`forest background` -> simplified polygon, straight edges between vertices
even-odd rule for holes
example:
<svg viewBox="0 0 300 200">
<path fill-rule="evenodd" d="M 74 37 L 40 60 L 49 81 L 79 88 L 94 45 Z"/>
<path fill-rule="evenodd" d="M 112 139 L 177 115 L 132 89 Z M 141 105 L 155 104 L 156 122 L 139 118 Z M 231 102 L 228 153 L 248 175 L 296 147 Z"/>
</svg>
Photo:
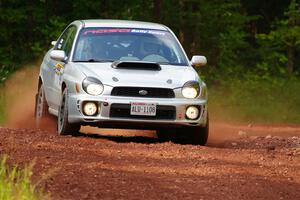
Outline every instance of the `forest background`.
<svg viewBox="0 0 300 200">
<path fill-rule="evenodd" d="M 59 35 L 68 24 L 74 20 L 81 19 L 123 19 L 156 22 L 169 26 L 175 33 L 181 42 L 189 57 L 201 54 L 207 57 L 209 63 L 206 67 L 197 69 L 209 87 L 209 106 L 211 119 L 220 120 L 253 123 L 277 123 L 300 124 L 300 5 L 298 0 L 160 0 L 66 0 L 62 1 L 56 0 L 0 0 L 0 90 L 0 123 L 5 122 L 8 104 L 4 97 L 5 93 L 1 91 L 5 84 L 8 77 L 24 65 L 30 63 L 39 63 L 45 52 L 51 47 L 50 42 L 57 39 Z M 36 64 L 31 64 L 36 68 Z"/>
</svg>

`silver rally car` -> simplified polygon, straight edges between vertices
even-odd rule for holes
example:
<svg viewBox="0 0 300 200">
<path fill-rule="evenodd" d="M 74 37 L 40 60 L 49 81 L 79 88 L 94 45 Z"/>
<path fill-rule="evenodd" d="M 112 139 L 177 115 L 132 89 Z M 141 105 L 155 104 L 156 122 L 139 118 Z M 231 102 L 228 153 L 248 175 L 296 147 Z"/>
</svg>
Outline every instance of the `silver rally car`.
<svg viewBox="0 0 300 200">
<path fill-rule="evenodd" d="M 192 144 L 206 145 L 209 125 L 207 103 L 207 91 L 205 83 L 200 79 L 193 67 L 204 66 L 207 62 L 205 56 L 194 56 L 189 60 L 178 40 L 172 31 L 164 25 L 144 22 L 116 20 L 78 20 L 70 24 L 63 32 L 57 41 L 52 42 L 53 47 L 47 52 L 40 67 L 35 112 L 37 125 L 50 114 L 57 116 L 58 130 L 59 135 L 72 134 L 78 132 L 81 126 L 95 126 L 103 128 L 124 128 L 157 130 L 157 134 L 160 139 L 184 140 Z"/>
</svg>

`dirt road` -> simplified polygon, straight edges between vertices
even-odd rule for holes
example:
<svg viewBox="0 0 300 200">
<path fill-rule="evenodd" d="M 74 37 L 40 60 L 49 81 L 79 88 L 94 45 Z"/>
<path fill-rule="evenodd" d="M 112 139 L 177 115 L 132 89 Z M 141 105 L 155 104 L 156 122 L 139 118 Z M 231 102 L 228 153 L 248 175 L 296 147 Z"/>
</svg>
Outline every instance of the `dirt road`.
<svg viewBox="0 0 300 200">
<path fill-rule="evenodd" d="M 247 127 L 223 125 L 217 124 L 214 129 L 209 143 L 206 147 L 168 143 L 160 143 L 153 137 L 132 136 L 128 137 L 93 134 L 81 134 L 75 137 L 65 136 L 57 136 L 55 132 L 25 129 L 16 129 L 0 128 L 0 153 L 9 155 L 11 163 L 25 164 L 35 159 L 34 176 L 34 182 L 43 180 L 41 184 L 52 194 L 53 199 L 290 199 L 300 199 L 300 136 L 282 136 L 281 132 L 287 129 L 282 127 L 276 128 L 277 132 L 267 127 Z M 216 137 L 220 130 L 232 131 L 231 140 L 227 141 Z M 254 136 L 257 131 L 265 129 L 268 135 L 270 130 L 281 136 Z M 290 127 L 288 134 L 295 135 L 300 129 Z M 123 136 L 136 134 L 143 135 L 143 132 L 128 133 L 119 131 Z M 155 133 L 148 132 L 144 134 L 150 136 Z M 258 135 L 263 135 L 261 131 Z"/>
<path fill-rule="evenodd" d="M 5 126 L 10 128 L 0 128 L 0 155 L 8 154 L 9 158 L 9 163 L 22 165 L 35 160 L 33 181 L 52 194 L 53 199 L 173 199 L 250 199 L 286 199 L 291 200 L 300 198 L 300 127 L 240 125 L 225 124 L 213 121 L 208 144 L 206 147 L 168 143 L 160 143 L 155 137 L 155 133 L 150 131 L 102 130 L 87 128 L 83 128 L 80 134 L 74 137 L 66 136 L 56 136 L 54 123 L 48 123 L 48 131 L 34 130 L 33 115 L 32 117 L 37 68 L 28 68 L 19 72 L 7 82 L 6 100 L 9 107 L 9 120 Z"/>
</svg>

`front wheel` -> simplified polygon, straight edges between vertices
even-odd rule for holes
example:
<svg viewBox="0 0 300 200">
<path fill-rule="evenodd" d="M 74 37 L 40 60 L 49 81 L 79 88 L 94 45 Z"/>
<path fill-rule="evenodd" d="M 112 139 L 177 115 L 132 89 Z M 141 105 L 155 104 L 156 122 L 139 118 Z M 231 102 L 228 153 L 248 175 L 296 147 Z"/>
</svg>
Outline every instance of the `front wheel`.
<svg viewBox="0 0 300 200">
<path fill-rule="evenodd" d="M 207 124 L 205 126 L 201 127 L 202 126 L 193 127 L 188 131 L 189 133 L 187 140 L 188 143 L 196 145 L 205 145 L 207 143 L 209 132 L 209 119 L 207 119 Z"/>
<path fill-rule="evenodd" d="M 79 132 L 80 128 L 80 125 L 78 124 L 72 124 L 68 122 L 68 96 L 67 89 L 64 89 L 62 96 L 58 114 L 58 134 L 61 135 L 73 135 Z"/>
<path fill-rule="evenodd" d="M 176 137 L 177 139 L 176 135 L 177 131 L 176 129 L 160 129 L 156 131 L 157 138 L 158 138 L 160 142 L 167 142 L 171 141 L 172 142 L 176 142 Z"/>
<path fill-rule="evenodd" d="M 157 130 L 157 136 L 161 142 L 171 141 L 175 143 L 182 144 L 204 145 L 207 143 L 209 132 L 209 119 L 207 116 L 207 122 L 205 126 L 186 127 L 182 128 L 161 130 Z"/>
</svg>

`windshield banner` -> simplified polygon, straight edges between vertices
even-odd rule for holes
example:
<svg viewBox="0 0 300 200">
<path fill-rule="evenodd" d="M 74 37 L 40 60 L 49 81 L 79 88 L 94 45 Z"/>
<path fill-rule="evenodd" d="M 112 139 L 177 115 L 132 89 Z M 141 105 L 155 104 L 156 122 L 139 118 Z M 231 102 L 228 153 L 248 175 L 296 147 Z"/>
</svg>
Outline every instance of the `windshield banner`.
<svg viewBox="0 0 300 200">
<path fill-rule="evenodd" d="M 106 29 L 107 28 L 103 29 L 91 29 L 85 30 L 83 34 L 84 36 L 92 34 L 93 35 L 103 34 L 116 33 L 137 33 L 144 34 L 159 35 L 163 36 L 167 33 L 164 31 L 153 30 L 147 29 L 128 29 L 112 28 Z"/>
</svg>

